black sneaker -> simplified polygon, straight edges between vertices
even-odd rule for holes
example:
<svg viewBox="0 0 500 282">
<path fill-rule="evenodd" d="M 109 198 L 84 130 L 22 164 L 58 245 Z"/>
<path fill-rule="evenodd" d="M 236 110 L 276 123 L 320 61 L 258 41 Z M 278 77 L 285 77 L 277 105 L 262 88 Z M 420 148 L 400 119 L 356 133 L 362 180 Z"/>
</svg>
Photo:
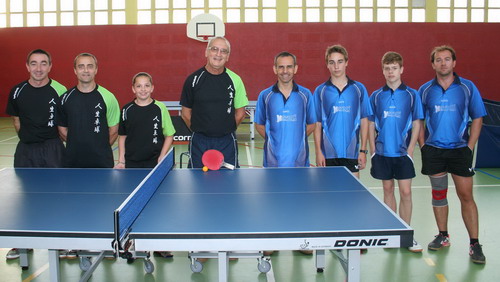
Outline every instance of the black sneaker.
<svg viewBox="0 0 500 282">
<path fill-rule="evenodd" d="M 441 234 L 436 235 L 434 240 L 428 244 L 428 249 L 436 251 L 439 250 L 444 247 L 449 247 L 451 244 L 449 238 L 449 236 L 444 236 L 440 233 Z"/>
<path fill-rule="evenodd" d="M 470 247 L 469 254 L 472 261 L 473 262 L 479 264 L 485 264 L 486 262 L 486 260 L 482 250 L 482 245 L 478 244 L 480 243 L 475 243 L 474 245 L 470 245 Z"/>
</svg>

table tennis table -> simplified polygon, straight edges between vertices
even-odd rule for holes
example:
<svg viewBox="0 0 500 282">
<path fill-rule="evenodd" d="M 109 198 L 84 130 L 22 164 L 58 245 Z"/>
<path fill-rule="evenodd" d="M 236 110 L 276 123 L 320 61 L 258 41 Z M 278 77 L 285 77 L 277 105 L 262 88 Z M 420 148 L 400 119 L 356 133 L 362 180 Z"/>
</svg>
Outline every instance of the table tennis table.
<svg viewBox="0 0 500 282">
<path fill-rule="evenodd" d="M 201 271 L 202 265 L 197 261 L 198 257 L 218 257 L 219 281 L 227 281 L 229 257 L 246 257 L 239 252 L 262 250 L 314 250 L 316 254 L 316 266 L 319 272 L 325 267 L 325 250 L 347 250 L 346 269 L 348 281 L 360 281 L 360 249 L 409 247 L 412 243 L 413 230 L 406 224 L 343 167 L 311 168 L 280 168 L 223 170 L 203 172 L 199 169 L 169 169 L 174 163 L 174 155 L 172 151 L 153 171 L 140 169 L 115 170 L 111 169 L 5 169 L 0 172 L 0 247 L 49 249 L 49 261 L 52 281 L 59 281 L 58 249 L 97 250 L 118 253 L 130 259 L 129 254 L 161 250 L 194 252 L 203 251 L 208 253 L 190 253 L 192 271 Z M 260 251 L 258 266 L 261 272 L 269 271 L 269 264 Z M 102 258 L 102 252 L 89 269 L 93 271 Z M 152 263 L 146 257 L 144 269 L 152 271 Z M 167 176 L 156 177 L 155 171 L 163 171 L 166 166 Z"/>
</svg>

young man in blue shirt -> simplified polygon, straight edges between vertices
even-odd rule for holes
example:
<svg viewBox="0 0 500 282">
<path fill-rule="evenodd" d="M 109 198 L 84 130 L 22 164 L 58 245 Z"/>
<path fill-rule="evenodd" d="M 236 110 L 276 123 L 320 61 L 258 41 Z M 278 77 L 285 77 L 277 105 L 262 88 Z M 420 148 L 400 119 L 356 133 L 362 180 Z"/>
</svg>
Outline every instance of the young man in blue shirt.
<svg viewBox="0 0 500 282">
<path fill-rule="evenodd" d="M 345 166 L 355 175 L 359 178 L 359 170 L 364 168 L 366 164 L 368 129 L 368 118 L 372 113 L 366 89 L 364 85 L 347 77 L 346 72 L 348 64 L 348 52 L 342 45 L 334 45 L 327 48 L 325 56 L 326 65 L 330 73 L 330 78 L 315 89 L 314 97 L 317 119 L 317 123 L 314 133 L 317 166 Z"/>
<path fill-rule="evenodd" d="M 309 166 L 309 148 L 307 138 L 313 132 L 316 122 L 316 118 L 314 110 L 313 98 L 311 92 L 307 89 L 295 83 L 294 76 L 297 72 L 298 68 L 296 61 L 296 56 L 288 52 L 281 52 L 275 56 L 273 69 L 278 79 L 277 83 L 261 92 L 258 98 L 255 119 L 255 125 L 256 129 L 265 140 L 263 167 L 300 167 Z"/>
<path fill-rule="evenodd" d="M 432 205 L 439 232 L 428 246 L 429 250 L 436 250 L 450 246 L 447 222 L 449 209 L 447 200 L 448 180 L 447 173 L 451 173 L 461 205 L 462 216 L 470 238 L 469 256 L 474 263 L 484 264 L 486 260 L 478 239 L 479 232 L 477 207 L 473 197 L 473 180 L 474 170 L 472 165 L 473 157 L 473 150 L 479 137 L 482 125 L 482 120 L 486 112 L 481 96 L 477 88 L 471 81 L 458 76 L 454 71 L 456 63 L 456 54 L 453 48 L 449 46 L 437 46 L 431 53 L 431 60 L 432 66 L 436 73 L 436 77 L 422 86 L 419 90 L 422 100 L 426 122 L 425 131 L 421 132 L 419 139 L 422 155 L 422 174 L 429 175 L 432 188 Z M 470 120 L 472 120 L 469 132 L 468 125 Z"/>
<path fill-rule="evenodd" d="M 417 91 L 405 85 L 400 78 L 403 73 L 403 59 L 401 55 L 395 52 L 386 52 L 382 59 L 383 74 L 386 80 L 386 85 L 372 93 L 370 98 L 373 114 L 370 118 L 369 135 L 370 148 L 374 154 L 371 160 L 371 176 L 382 181 L 384 193 L 384 202 L 397 214 L 397 202 L 394 194 L 395 186 L 394 179 L 397 179 L 398 183 L 400 198 L 399 215 L 409 226 L 412 213 L 412 204 L 411 181 L 416 176 L 413 161 L 413 152 L 418 138 L 421 125 L 420 121 L 423 117 L 421 101 Z M 422 247 L 413 239 L 413 245 L 408 248 L 411 252 L 422 252 Z"/>
</svg>

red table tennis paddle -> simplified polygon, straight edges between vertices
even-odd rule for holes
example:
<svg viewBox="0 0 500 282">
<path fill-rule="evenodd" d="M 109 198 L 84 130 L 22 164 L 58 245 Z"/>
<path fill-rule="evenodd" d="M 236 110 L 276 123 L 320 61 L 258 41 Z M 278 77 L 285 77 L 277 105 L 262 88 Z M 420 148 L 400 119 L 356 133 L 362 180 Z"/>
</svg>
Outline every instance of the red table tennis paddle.
<svg viewBox="0 0 500 282">
<path fill-rule="evenodd" d="M 202 156 L 202 162 L 204 166 L 211 170 L 218 170 L 223 166 L 229 169 L 234 170 L 235 166 L 225 162 L 224 163 L 224 158 L 223 154 L 219 151 L 217 150 L 212 149 L 205 151 Z"/>
</svg>

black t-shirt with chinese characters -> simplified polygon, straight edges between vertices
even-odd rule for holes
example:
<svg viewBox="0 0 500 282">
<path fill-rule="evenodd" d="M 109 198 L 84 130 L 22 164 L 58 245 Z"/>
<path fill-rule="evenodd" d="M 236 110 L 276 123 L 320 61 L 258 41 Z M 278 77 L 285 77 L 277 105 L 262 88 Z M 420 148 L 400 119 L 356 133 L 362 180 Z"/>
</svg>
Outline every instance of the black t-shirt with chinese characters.
<svg viewBox="0 0 500 282">
<path fill-rule="evenodd" d="M 6 112 L 9 115 L 19 117 L 20 123 L 20 129 L 18 134 L 19 138 L 22 143 L 39 143 L 51 139 L 59 138 L 57 126 L 60 104 L 60 96 L 66 91 L 65 87 L 56 81 L 51 79 L 45 86 L 37 87 L 31 86 L 27 80 L 13 87 L 10 93 L 7 105 Z"/>
<path fill-rule="evenodd" d="M 67 91 L 62 98 L 61 115 L 60 126 L 67 127 L 66 154 L 64 164 L 65 167 L 89 168 L 111 168 L 115 165 L 111 146 L 109 143 L 109 128 L 118 124 L 120 111 L 118 103 L 113 94 L 101 86 L 97 85 L 95 89 L 88 93 L 82 93 L 75 87 Z"/>
</svg>

